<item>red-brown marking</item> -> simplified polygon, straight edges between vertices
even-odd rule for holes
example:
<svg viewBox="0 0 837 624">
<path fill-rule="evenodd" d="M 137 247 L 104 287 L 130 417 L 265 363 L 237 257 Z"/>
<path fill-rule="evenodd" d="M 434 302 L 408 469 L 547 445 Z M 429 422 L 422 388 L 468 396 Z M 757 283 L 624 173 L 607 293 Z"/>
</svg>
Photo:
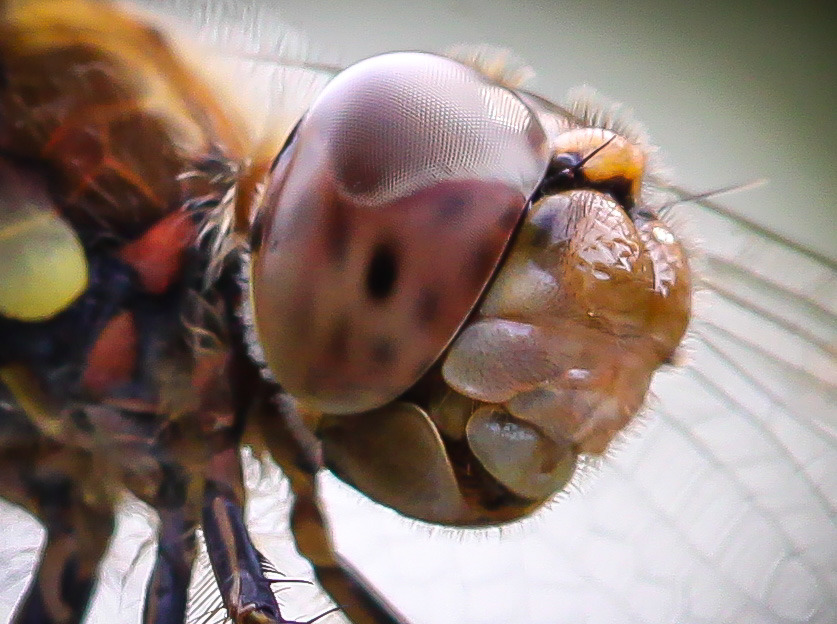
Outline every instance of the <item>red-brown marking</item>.
<svg viewBox="0 0 837 624">
<path fill-rule="evenodd" d="M 136 327 L 132 312 L 124 311 L 110 319 L 98 337 L 90 353 L 88 365 L 82 379 L 82 385 L 88 392 L 98 397 L 106 395 L 118 386 L 130 381 L 135 370 L 137 357 L 138 339 Z"/>
<path fill-rule="evenodd" d="M 143 288 L 151 294 L 161 294 L 167 290 L 180 274 L 184 254 L 187 248 L 193 244 L 196 236 L 195 226 L 187 212 L 177 212 L 162 219 L 138 239 L 127 244 L 120 250 L 120 257 L 137 271 Z"/>
</svg>

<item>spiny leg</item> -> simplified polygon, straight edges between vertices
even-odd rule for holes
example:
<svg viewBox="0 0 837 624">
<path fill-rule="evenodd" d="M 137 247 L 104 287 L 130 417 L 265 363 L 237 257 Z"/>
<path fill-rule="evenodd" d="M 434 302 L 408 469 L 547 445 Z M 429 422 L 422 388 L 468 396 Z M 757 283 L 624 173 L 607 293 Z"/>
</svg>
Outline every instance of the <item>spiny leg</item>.
<svg viewBox="0 0 837 624">
<path fill-rule="evenodd" d="M 88 429 L 93 438 L 103 442 L 113 464 L 119 467 L 121 480 L 128 489 L 157 512 L 160 522 L 157 535 L 157 555 L 147 587 L 143 612 L 142 624 L 181 624 L 185 622 L 192 568 L 196 556 L 195 533 L 199 518 L 202 477 L 195 458 L 200 456 L 200 442 L 198 438 L 182 430 L 167 417 L 156 413 L 102 406 L 86 409 Z"/>
<path fill-rule="evenodd" d="M 339 558 L 334 549 L 327 524 L 318 502 L 316 475 L 321 467 L 318 441 L 303 425 L 295 409 L 288 400 L 280 399 L 278 403 L 279 413 L 271 403 L 271 409 L 259 410 L 259 424 L 261 435 L 271 454 L 288 478 L 295 496 L 291 517 L 291 527 L 299 552 L 311 562 L 319 583 L 354 624 L 404 624 L 406 619 L 380 595 L 376 593 L 360 574 Z"/>
<path fill-rule="evenodd" d="M 188 484 L 186 475 L 170 466 L 164 466 L 164 479 L 153 505 L 158 514 L 160 521 L 157 538 L 157 556 L 147 588 L 142 624 L 182 624 L 185 620 L 192 569 L 196 554 L 195 545 L 196 513 L 191 513 L 187 498 Z"/>
<path fill-rule="evenodd" d="M 223 376 L 216 385 L 229 387 L 229 394 L 220 401 L 209 392 L 204 392 L 201 413 L 204 431 L 211 432 L 208 438 L 210 454 L 204 473 L 205 483 L 202 516 L 202 524 L 208 557 L 229 618 L 236 624 L 299 624 L 283 617 L 272 589 L 273 582 L 264 575 L 271 567 L 254 546 L 247 531 L 244 514 L 245 490 L 240 451 L 242 434 L 255 405 L 260 404 L 264 389 L 259 372 L 246 353 L 242 331 L 237 318 L 230 312 L 229 324 L 234 335 L 232 352 L 220 371 Z M 236 271 L 231 272 L 229 285 L 237 290 Z"/>
<path fill-rule="evenodd" d="M 282 617 L 269 579 L 265 577 L 261 555 L 253 545 L 246 528 L 243 509 L 244 499 L 244 489 L 240 455 L 238 449 L 237 437 L 229 430 L 218 434 L 214 451 L 208 466 L 202 520 L 207 551 L 226 609 L 231 620 L 237 624 L 295 624 Z"/>
</svg>

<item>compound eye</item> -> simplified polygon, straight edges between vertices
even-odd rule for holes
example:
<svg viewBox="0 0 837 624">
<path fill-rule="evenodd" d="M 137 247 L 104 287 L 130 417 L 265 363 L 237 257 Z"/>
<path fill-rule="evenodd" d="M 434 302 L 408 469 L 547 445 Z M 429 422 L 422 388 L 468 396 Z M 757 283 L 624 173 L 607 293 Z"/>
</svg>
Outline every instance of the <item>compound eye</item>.
<svg viewBox="0 0 837 624">
<path fill-rule="evenodd" d="M 268 365 L 286 390 L 321 412 L 352 413 L 378 408 L 411 387 L 439 356 L 471 312 L 495 270 L 532 194 L 540 184 L 548 163 L 547 139 L 536 117 L 514 92 L 494 83 L 475 70 L 450 59 L 422 53 L 394 53 L 371 58 L 350 68 L 330 82 L 299 125 L 294 147 L 272 173 L 258 219 L 261 231 L 252 267 L 255 322 Z"/>
</svg>

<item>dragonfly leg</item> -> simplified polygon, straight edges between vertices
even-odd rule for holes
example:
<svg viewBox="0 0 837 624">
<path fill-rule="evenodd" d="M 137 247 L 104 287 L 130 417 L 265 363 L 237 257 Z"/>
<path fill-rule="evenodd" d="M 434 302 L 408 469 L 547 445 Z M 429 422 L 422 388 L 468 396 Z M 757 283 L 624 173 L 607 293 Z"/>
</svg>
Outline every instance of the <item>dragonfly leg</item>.
<svg viewBox="0 0 837 624">
<path fill-rule="evenodd" d="M 319 442 L 303 425 L 294 407 L 289 402 L 279 401 L 280 419 L 274 410 L 261 410 L 259 420 L 261 435 L 271 454 L 288 478 L 295 497 L 291 518 L 291 527 L 299 552 L 311 562 L 318 581 L 353 624 L 402 624 L 407 621 L 376 592 L 366 580 L 344 560 L 340 558 L 334 549 L 326 519 L 319 506 L 316 476 L 321 467 Z"/>
<path fill-rule="evenodd" d="M 186 494 L 188 485 L 185 476 L 176 472 L 166 471 L 163 484 L 153 505 L 158 514 L 160 521 L 157 539 L 158 543 L 157 556 L 147 588 L 143 616 L 143 624 L 181 624 L 185 621 L 188 598 L 188 592 L 195 555 L 195 529 L 198 523 L 194 513 L 190 513 Z"/>
<path fill-rule="evenodd" d="M 203 505 L 202 522 L 208 555 L 226 608 L 230 618 L 236 624 L 294 624 L 282 617 L 269 579 L 265 577 L 262 557 L 252 543 L 246 528 L 243 510 L 244 496 L 243 477 L 238 446 L 231 434 L 225 433 L 226 441 L 218 446 L 209 463 Z"/>
<path fill-rule="evenodd" d="M 183 624 L 186 618 L 190 580 L 196 552 L 195 530 L 199 520 L 200 498 L 202 476 L 193 459 L 201 454 L 194 449 L 194 436 L 187 435 L 165 417 L 154 413 L 109 407 L 97 406 L 86 409 L 86 428 L 91 441 L 96 441 L 119 472 L 120 482 L 157 512 L 160 521 L 157 537 L 157 555 L 146 590 L 142 623 L 147 624 Z"/>
<path fill-rule="evenodd" d="M 49 448 L 28 456 L 5 453 L 0 463 L 0 496 L 22 506 L 40 520 L 46 530 L 46 540 L 33 579 L 12 619 L 12 624 L 76 624 L 82 621 L 95 586 L 99 562 L 107 548 L 114 524 L 113 510 L 106 498 L 100 496 L 81 480 L 84 472 L 90 470 L 89 457 L 79 451 L 41 440 Z"/>
</svg>

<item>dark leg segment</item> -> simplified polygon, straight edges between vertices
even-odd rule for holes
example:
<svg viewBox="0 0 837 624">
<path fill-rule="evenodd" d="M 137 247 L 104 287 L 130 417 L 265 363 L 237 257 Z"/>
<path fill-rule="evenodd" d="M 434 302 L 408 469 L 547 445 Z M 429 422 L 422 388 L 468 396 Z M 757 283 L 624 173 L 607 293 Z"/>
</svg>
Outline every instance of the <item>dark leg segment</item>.
<svg viewBox="0 0 837 624">
<path fill-rule="evenodd" d="M 208 468 L 202 518 L 207 550 L 219 588 L 230 618 L 236 624 L 294 624 L 282 617 L 269 580 L 265 576 L 258 551 L 254 548 L 246 529 L 243 508 L 243 480 L 238 447 L 231 439 L 214 453 Z"/>
<path fill-rule="evenodd" d="M 318 581 L 353 624 L 402 624 L 406 621 L 383 597 L 376 593 L 357 571 L 340 559 L 334 550 L 326 520 L 318 504 L 316 475 L 320 468 L 318 441 L 303 425 L 294 407 L 288 402 L 282 401 L 279 406 L 280 417 L 278 418 L 274 407 L 262 411 L 259 420 L 262 436 L 272 455 L 290 481 L 295 497 L 291 518 L 291 526 L 299 552 L 312 563 Z"/>
<path fill-rule="evenodd" d="M 14 624 L 75 624 L 82 621 L 95 585 L 98 563 L 106 549 L 113 525 L 113 516 L 78 504 L 58 511 L 59 502 L 55 501 L 42 519 L 47 527 L 47 541 L 33 581 L 16 615 L 13 619 Z M 57 512 L 64 517 L 56 521 L 53 512 Z M 71 520 L 68 515 L 75 516 Z"/>
<path fill-rule="evenodd" d="M 157 538 L 157 555 L 147 587 L 142 624 L 181 624 L 185 623 L 192 569 L 196 554 L 195 533 L 199 517 L 199 502 L 202 480 L 195 458 L 200 456 L 193 448 L 196 437 L 184 433 L 162 416 L 152 413 L 98 407 L 88 410 L 91 428 L 108 440 L 107 448 L 111 462 L 120 466 L 121 480 L 132 492 L 156 511 L 160 521 Z"/>
<path fill-rule="evenodd" d="M 161 524 L 158 534 L 158 548 L 157 557 L 147 589 L 143 617 L 143 624 L 182 624 L 185 619 L 192 568 L 195 556 L 195 522 L 189 520 L 182 507 L 169 510 L 158 509 Z"/>
<path fill-rule="evenodd" d="M 77 624 L 82 621 L 95 586 L 99 562 L 107 548 L 114 524 L 113 512 L 108 500 L 83 480 L 90 467 L 89 458 L 82 452 L 57 445 L 41 438 L 37 447 L 10 449 L 7 445 L 0 454 L 0 496 L 21 505 L 40 520 L 46 529 L 46 542 L 32 582 L 12 619 L 12 624 Z M 2 411 L 0 419 L 10 416 Z M 0 426 L 12 424 L 8 420 Z"/>
</svg>

